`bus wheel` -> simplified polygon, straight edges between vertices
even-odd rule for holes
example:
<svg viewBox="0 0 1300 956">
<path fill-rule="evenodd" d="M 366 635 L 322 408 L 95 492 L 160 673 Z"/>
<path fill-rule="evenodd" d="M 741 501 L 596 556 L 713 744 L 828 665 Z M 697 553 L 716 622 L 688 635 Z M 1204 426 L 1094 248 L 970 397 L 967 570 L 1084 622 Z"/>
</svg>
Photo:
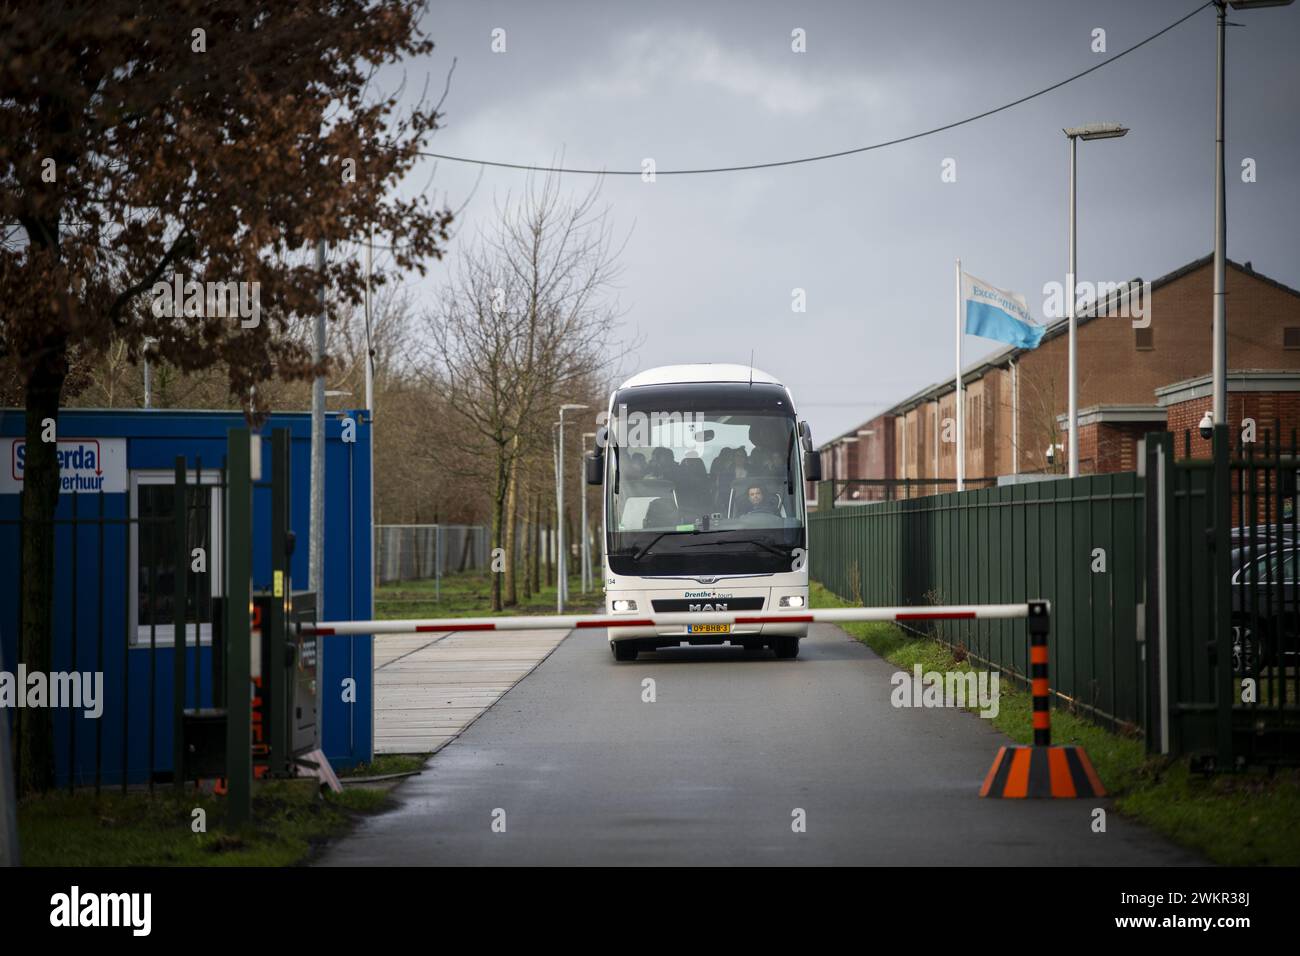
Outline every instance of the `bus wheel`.
<svg viewBox="0 0 1300 956">
<path fill-rule="evenodd" d="M 792 659 L 797 657 L 799 652 L 799 638 L 791 636 L 779 637 L 774 639 L 772 644 L 775 654 L 778 659 Z"/>
<path fill-rule="evenodd" d="M 638 649 L 635 644 L 629 641 L 611 641 L 610 644 L 613 655 L 616 661 L 632 661 L 636 659 L 638 655 Z"/>
</svg>

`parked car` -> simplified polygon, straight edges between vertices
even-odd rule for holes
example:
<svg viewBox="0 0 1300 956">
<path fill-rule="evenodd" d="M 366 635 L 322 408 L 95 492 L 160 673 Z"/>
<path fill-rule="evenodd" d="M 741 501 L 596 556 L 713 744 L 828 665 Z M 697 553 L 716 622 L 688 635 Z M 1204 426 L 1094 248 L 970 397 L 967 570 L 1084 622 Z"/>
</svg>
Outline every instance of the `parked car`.
<svg viewBox="0 0 1300 956">
<path fill-rule="evenodd" d="M 1259 668 L 1278 663 L 1286 664 L 1294 661 L 1298 646 L 1297 635 L 1300 631 L 1300 547 L 1285 547 L 1262 554 L 1252 560 L 1247 549 L 1237 549 L 1234 553 L 1235 568 L 1231 579 L 1232 601 L 1233 662 L 1235 673 L 1254 673 Z M 1235 559 L 1242 554 L 1240 563 Z"/>
</svg>

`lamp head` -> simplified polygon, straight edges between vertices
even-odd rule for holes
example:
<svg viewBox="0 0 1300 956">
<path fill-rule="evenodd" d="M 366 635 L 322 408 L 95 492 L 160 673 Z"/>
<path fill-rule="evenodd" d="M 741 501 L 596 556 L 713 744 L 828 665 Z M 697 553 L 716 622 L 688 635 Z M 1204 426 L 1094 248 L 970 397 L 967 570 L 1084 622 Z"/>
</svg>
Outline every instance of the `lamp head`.
<svg viewBox="0 0 1300 956">
<path fill-rule="evenodd" d="M 1118 123 L 1091 123 L 1080 127 L 1068 128 L 1063 130 L 1067 137 L 1082 139 L 1086 141 L 1098 139 L 1123 137 L 1130 129 Z"/>
</svg>

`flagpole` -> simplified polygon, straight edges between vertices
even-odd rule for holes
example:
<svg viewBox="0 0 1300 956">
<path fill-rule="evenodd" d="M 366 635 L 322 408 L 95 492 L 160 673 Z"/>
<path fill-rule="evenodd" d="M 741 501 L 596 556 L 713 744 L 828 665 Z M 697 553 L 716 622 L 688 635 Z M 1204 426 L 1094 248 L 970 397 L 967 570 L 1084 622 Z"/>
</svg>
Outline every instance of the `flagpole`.
<svg viewBox="0 0 1300 956">
<path fill-rule="evenodd" d="M 964 409 L 961 364 L 963 329 L 962 321 L 961 284 L 961 265 L 958 257 L 956 265 L 955 340 L 956 338 L 955 392 L 957 439 L 956 469 L 957 491 L 964 491 L 964 457 L 965 453 L 964 434 Z"/>
<path fill-rule="evenodd" d="M 1078 416 L 1077 333 L 1076 303 L 1076 174 L 1075 169 L 1076 137 L 1070 136 L 1069 196 L 1069 266 L 1067 275 L 1068 359 L 1068 474 L 1072 479 L 1079 475 Z"/>
</svg>

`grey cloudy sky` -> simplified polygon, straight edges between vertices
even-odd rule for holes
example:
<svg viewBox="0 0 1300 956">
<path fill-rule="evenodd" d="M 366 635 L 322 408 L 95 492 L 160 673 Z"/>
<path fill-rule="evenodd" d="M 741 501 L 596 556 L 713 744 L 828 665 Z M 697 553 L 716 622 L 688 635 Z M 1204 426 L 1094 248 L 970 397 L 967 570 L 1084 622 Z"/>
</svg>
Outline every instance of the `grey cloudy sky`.
<svg viewBox="0 0 1300 956">
<path fill-rule="evenodd" d="M 1125 139 L 1079 144 L 1079 279 L 1156 278 L 1213 249 L 1214 13 L 1210 7 L 1140 50 L 1060 90 L 968 126 L 866 154 L 787 168 L 698 176 L 606 179 L 603 192 L 620 233 L 630 230 L 619 293 L 629 334 L 645 339 L 624 371 L 677 362 L 749 360 L 787 381 L 821 441 L 953 371 L 954 259 L 988 282 L 1023 293 L 1041 320 L 1043 283 L 1063 279 L 1066 261 L 1067 142 L 1061 127 L 1116 120 L 1133 128 Z M 453 58 L 458 62 L 432 151 L 544 165 L 559 155 L 572 167 L 635 168 L 652 156 L 659 170 L 777 160 L 870 144 L 953 121 L 1021 97 L 1097 63 L 1091 31 L 1104 28 L 1110 56 L 1190 13 L 1197 0 L 853 3 L 499 2 L 434 2 L 423 24 L 438 47 L 430 57 L 407 65 L 407 82 L 439 91 Z M 1300 286 L 1300 55 L 1299 7 L 1231 13 L 1227 73 L 1229 256 L 1293 286 Z M 432 182 L 454 207 L 469 199 L 458 224 L 463 236 L 486 223 L 496 199 L 523 186 L 525 173 L 504 170 L 480 168 L 442 161 Z M 448 267 L 437 263 L 416 290 L 432 295 Z M 967 336 L 966 362 L 1001 346 Z M 1256 159 L 1258 182 L 1241 183 L 1241 158 Z M 791 30 L 806 30 L 807 53 L 791 52 Z M 806 289 L 807 313 L 790 311 L 794 288 Z M 495 28 L 506 30 L 507 53 L 490 52 Z M 957 182 L 941 182 L 941 163 L 956 159 Z M 589 180 L 573 175 L 564 187 L 583 191 Z M 425 167 L 409 180 L 423 187 L 432 171 Z"/>
</svg>

